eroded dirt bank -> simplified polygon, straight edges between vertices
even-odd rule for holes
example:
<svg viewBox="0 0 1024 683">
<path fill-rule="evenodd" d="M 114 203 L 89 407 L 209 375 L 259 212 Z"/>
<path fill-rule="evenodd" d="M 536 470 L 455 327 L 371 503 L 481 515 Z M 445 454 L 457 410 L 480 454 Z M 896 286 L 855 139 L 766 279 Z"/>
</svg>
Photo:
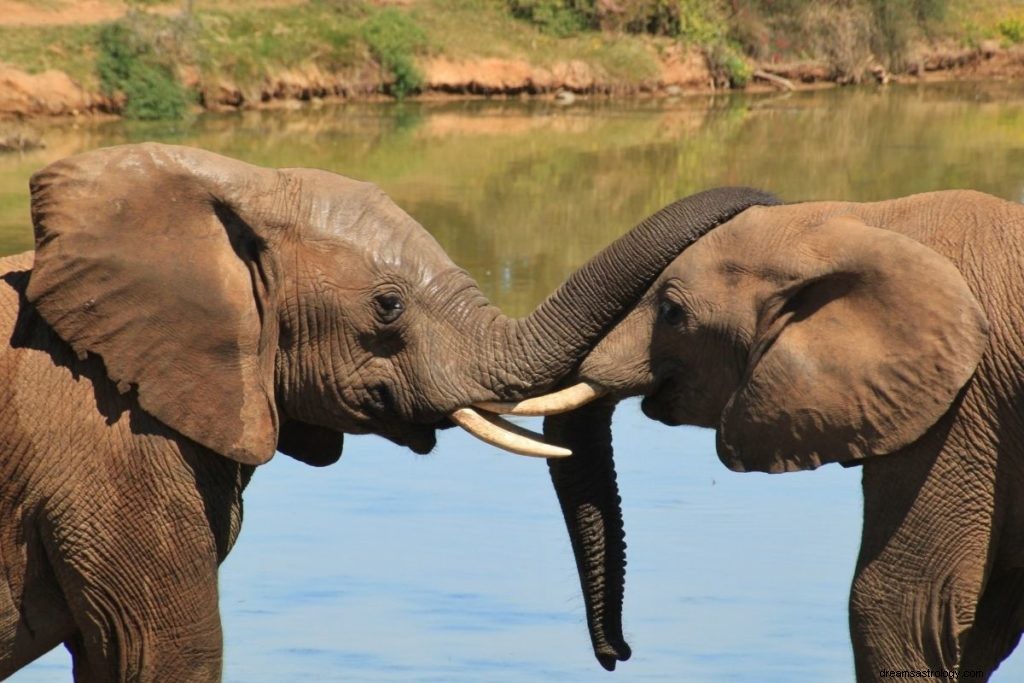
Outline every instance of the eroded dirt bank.
<svg viewBox="0 0 1024 683">
<path fill-rule="evenodd" d="M 523 59 L 498 59 L 454 60 L 443 56 L 421 60 L 425 86 L 418 97 L 473 96 L 543 96 L 567 98 L 576 95 L 629 96 L 638 95 L 675 96 L 729 89 L 729 83 L 717 82 L 700 51 L 679 51 L 659 61 L 659 76 L 633 82 L 609 79 L 583 59 L 558 63 L 551 67 L 538 67 Z M 323 99 L 380 99 L 387 82 L 380 70 L 370 66 L 360 71 L 330 73 L 314 68 L 281 70 L 255 86 L 241 87 L 227 79 L 203 84 L 186 72 L 182 80 L 195 92 L 200 107 L 211 110 L 297 105 L 304 101 Z M 17 118 L 119 113 L 123 101 L 89 90 L 61 71 L 51 70 L 33 75 L 0 63 L 0 116 Z M 879 69 L 869 72 L 869 79 L 904 82 L 952 80 L 999 80 L 1024 79 L 1024 49 L 1002 49 L 990 46 L 986 49 L 937 52 L 924 55 L 906 74 L 889 74 Z M 802 88 L 835 84 L 838 80 L 825 65 L 811 62 L 757 65 L 747 90 Z"/>
</svg>

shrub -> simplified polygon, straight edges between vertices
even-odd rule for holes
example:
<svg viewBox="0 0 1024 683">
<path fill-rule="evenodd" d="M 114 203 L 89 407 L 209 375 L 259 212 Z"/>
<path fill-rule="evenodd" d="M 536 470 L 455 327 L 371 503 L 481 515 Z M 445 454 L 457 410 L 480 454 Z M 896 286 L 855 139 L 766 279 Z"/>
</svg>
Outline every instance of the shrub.
<svg viewBox="0 0 1024 683">
<path fill-rule="evenodd" d="M 1003 20 L 997 25 L 997 29 L 1002 36 L 1009 42 L 1013 44 L 1018 44 L 1024 42 L 1024 19 L 1015 17 Z"/>
<path fill-rule="evenodd" d="M 752 67 L 741 55 L 738 49 L 726 42 L 718 42 L 709 47 L 706 52 L 706 56 L 709 67 L 717 82 L 727 81 L 732 88 L 745 88 L 752 76 Z"/>
<path fill-rule="evenodd" d="M 595 28 L 598 24 L 593 0 L 507 0 L 512 16 L 531 22 L 543 31 L 561 37 L 565 37 L 586 29 Z"/>
<path fill-rule="evenodd" d="M 720 13 L 717 3 L 707 2 L 700 0 L 678 0 L 679 26 L 678 35 L 683 39 L 694 44 L 703 45 L 720 42 L 725 32 L 724 20 Z"/>
<path fill-rule="evenodd" d="M 119 92 L 125 96 L 124 117 L 134 119 L 179 119 L 187 112 L 188 102 L 185 90 L 175 76 L 170 60 L 175 51 L 162 50 L 152 25 L 130 14 L 126 19 L 106 26 L 99 32 L 97 67 L 99 79 L 104 92 L 109 95 Z"/>
<path fill-rule="evenodd" d="M 710 35 L 719 35 L 717 3 L 698 0 L 507 0 L 511 13 L 518 18 L 531 22 L 543 31 L 563 38 L 584 30 L 597 29 L 670 36 L 681 36 L 694 42 L 705 43 Z"/>
<path fill-rule="evenodd" d="M 680 10 L 684 3 L 679 0 L 597 0 L 595 6 L 595 17 L 600 28 L 635 33 L 644 33 L 659 35 L 675 36 L 679 34 L 680 18 Z"/>
<path fill-rule="evenodd" d="M 923 31 L 927 33 L 932 22 L 939 20 L 944 16 L 949 0 L 870 0 L 869 4 L 874 16 L 875 32 L 874 43 L 875 53 L 883 58 L 892 70 L 899 70 L 905 66 L 909 42 L 914 34 Z"/>
<path fill-rule="evenodd" d="M 855 83 L 860 82 L 872 58 L 872 41 L 874 33 L 871 15 L 865 6 L 853 5 L 840 5 L 822 4 L 809 7 L 803 15 L 804 31 L 809 38 L 812 53 L 824 58 L 832 69 L 840 82 Z"/>
<path fill-rule="evenodd" d="M 391 94 L 400 99 L 420 88 L 423 80 L 422 75 L 414 64 L 414 54 L 425 47 L 427 42 L 425 32 L 411 17 L 393 8 L 386 8 L 373 15 L 363 26 L 362 35 L 377 62 L 393 76 L 394 80 L 390 88 Z"/>
</svg>

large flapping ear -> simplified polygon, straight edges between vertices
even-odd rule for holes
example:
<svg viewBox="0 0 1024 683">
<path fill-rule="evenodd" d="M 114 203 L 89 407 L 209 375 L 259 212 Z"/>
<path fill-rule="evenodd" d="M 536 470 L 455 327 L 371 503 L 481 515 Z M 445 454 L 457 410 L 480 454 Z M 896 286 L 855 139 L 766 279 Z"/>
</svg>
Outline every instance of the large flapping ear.
<svg viewBox="0 0 1024 683">
<path fill-rule="evenodd" d="M 829 462 L 846 461 L 893 452 L 921 437 L 948 409 L 977 367 L 987 345 L 988 325 L 983 311 L 955 266 L 943 256 L 907 236 L 866 225 L 855 217 L 835 217 L 820 225 L 795 228 L 785 240 L 774 240 L 774 248 L 758 244 L 755 228 L 731 246 L 779 263 L 763 263 L 766 272 L 789 274 L 779 290 L 759 305 L 758 326 L 745 379 L 724 409 L 718 434 L 718 454 L 732 470 L 776 472 L 812 469 Z"/>
<path fill-rule="evenodd" d="M 283 222 L 285 204 L 296 195 L 289 176 L 196 149 L 147 143 L 101 149 L 57 162 L 32 176 L 31 185 L 37 255 L 26 295 L 46 320 L 80 356 L 93 352 L 102 358 L 109 376 L 123 393 L 135 388 L 141 407 L 167 425 L 199 443 L 238 462 L 261 465 L 272 457 L 277 439 L 277 416 L 273 395 L 273 359 L 277 337 L 276 318 L 268 300 L 274 277 L 272 260 L 266 257 L 269 242 Z"/>
</svg>

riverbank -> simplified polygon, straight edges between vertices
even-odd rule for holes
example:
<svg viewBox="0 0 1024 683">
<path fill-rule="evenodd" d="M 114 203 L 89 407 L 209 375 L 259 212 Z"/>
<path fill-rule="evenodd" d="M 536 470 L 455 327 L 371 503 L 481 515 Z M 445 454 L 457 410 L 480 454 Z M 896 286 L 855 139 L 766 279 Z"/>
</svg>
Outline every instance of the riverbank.
<svg viewBox="0 0 1024 683">
<path fill-rule="evenodd" d="M 544 25 L 514 17 L 503 0 L 338 0 L 334 1 L 268 0 L 180 2 L 102 0 L 27 2 L 0 0 L 0 116 L 12 119 L 45 116 L 124 115 L 137 118 L 175 117 L 187 111 L 300 106 L 307 101 L 404 97 L 541 96 L 569 103 L 579 96 L 671 97 L 733 89 L 786 90 L 868 81 L 1024 79 L 1024 22 L 1012 23 L 1013 2 L 1002 13 L 957 20 L 967 28 L 911 47 L 895 70 L 870 53 L 809 58 L 772 49 L 756 59 L 714 33 L 702 39 L 607 30 L 554 32 Z"/>
</svg>

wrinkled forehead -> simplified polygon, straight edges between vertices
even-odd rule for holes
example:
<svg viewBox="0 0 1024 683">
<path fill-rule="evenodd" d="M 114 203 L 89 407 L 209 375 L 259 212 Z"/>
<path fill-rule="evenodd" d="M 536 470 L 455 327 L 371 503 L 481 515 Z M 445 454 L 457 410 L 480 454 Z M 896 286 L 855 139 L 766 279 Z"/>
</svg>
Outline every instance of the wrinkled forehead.
<svg viewBox="0 0 1024 683">
<path fill-rule="evenodd" d="M 288 169 L 281 171 L 297 180 L 299 186 L 297 201 L 301 208 L 299 223 L 303 238 L 335 243 L 365 256 L 371 267 L 377 270 L 399 272 L 411 282 L 429 282 L 441 273 L 457 268 L 431 234 L 397 205 L 377 185 L 348 178 L 331 172 L 308 169 Z"/>
<path fill-rule="evenodd" d="M 778 284 L 791 280 L 794 276 L 792 258 L 808 248 L 804 235 L 816 227 L 813 223 L 777 210 L 784 207 L 753 207 L 703 236 L 675 259 L 664 272 L 663 279 L 673 278 L 690 287 L 720 288 L 738 285 L 741 280 L 747 279 Z"/>
</svg>

